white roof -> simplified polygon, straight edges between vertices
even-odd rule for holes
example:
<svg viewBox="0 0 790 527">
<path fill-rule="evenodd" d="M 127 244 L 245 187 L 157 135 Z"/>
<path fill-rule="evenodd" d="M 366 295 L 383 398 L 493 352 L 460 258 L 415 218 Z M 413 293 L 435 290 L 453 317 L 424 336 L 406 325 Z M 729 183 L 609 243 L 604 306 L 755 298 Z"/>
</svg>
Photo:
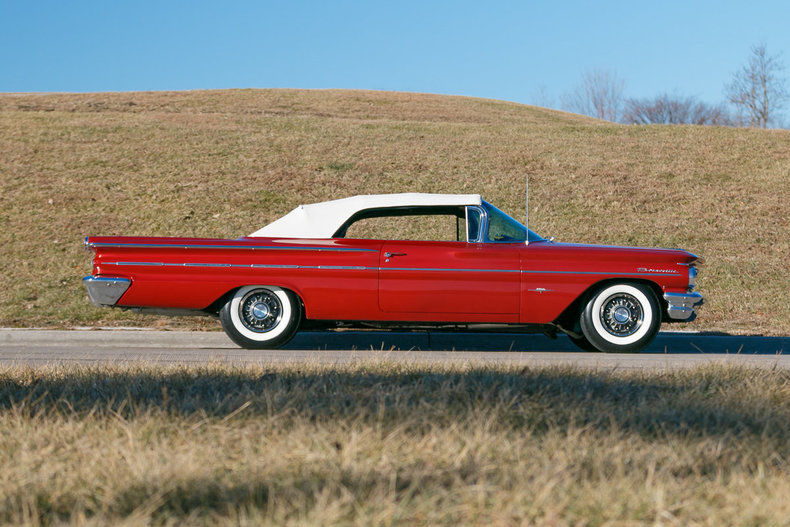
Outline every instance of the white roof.
<svg viewBox="0 0 790 527">
<path fill-rule="evenodd" d="M 446 194 L 403 193 L 399 194 L 360 195 L 331 201 L 299 206 L 286 215 L 251 234 L 250 237 L 318 238 L 330 238 L 351 216 L 360 211 L 377 208 L 420 206 L 454 206 L 481 205 L 481 196 L 477 194 Z"/>
</svg>

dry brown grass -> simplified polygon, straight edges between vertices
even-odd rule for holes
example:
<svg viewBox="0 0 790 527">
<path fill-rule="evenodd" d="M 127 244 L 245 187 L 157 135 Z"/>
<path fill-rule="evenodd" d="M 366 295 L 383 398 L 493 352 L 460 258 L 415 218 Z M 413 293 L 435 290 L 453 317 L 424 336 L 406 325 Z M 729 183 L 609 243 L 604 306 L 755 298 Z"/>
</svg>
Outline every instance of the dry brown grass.
<svg viewBox="0 0 790 527">
<path fill-rule="evenodd" d="M 714 366 L 682 371 L 632 373 L 551 368 L 532 369 L 503 366 L 422 366 L 374 362 L 338 367 L 310 365 L 271 367 L 160 367 L 142 364 L 112 367 L 0 368 L 0 522 L 31 524 L 187 524 L 456 525 L 788 525 L 790 485 L 790 373 Z"/>
<path fill-rule="evenodd" d="M 687 126 L 622 126 L 549 110 L 498 101 L 432 95 L 351 91 L 238 90 L 201 92 L 0 96 L 0 246 L 0 326 L 38 326 L 172 324 L 200 327 L 202 321 L 167 321 L 96 309 L 88 304 L 79 281 L 90 269 L 81 245 L 81 236 L 120 234 L 234 237 L 247 234 L 299 204 L 363 193 L 408 191 L 480 193 L 505 210 L 521 217 L 524 175 L 531 176 L 532 228 L 563 241 L 681 247 L 708 258 L 698 284 L 709 301 L 694 328 L 778 334 L 790 332 L 790 241 L 790 132 Z"/>
</svg>

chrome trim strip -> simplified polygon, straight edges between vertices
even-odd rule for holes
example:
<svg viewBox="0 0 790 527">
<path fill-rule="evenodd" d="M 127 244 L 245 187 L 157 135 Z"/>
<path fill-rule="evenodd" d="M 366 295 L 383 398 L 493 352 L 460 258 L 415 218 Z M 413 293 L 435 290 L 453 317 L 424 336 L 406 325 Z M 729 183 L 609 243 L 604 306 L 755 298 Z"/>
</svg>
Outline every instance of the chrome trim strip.
<svg viewBox="0 0 790 527">
<path fill-rule="evenodd" d="M 347 252 L 379 252 L 375 249 L 335 247 L 297 246 L 262 246 L 258 245 L 254 246 L 240 245 L 220 245 L 198 244 L 193 245 L 183 244 L 132 243 L 112 243 L 93 242 L 86 243 L 86 247 L 111 247 L 134 248 L 156 248 L 207 249 L 226 249 L 277 250 L 299 250 L 322 251 Z"/>
<path fill-rule="evenodd" d="M 101 262 L 100 265 L 137 266 L 155 266 L 178 267 L 220 267 L 278 269 L 310 269 L 333 270 L 384 270 L 417 271 L 474 272 L 501 272 L 518 273 L 520 270 L 506 269 L 469 269 L 447 268 L 407 268 L 385 267 L 352 266 L 334 265 L 297 265 L 261 264 L 238 264 L 216 263 L 173 263 L 151 262 L 135 262 L 120 261 L 116 262 Z"/>
<path fill-rule="evenodd" d="M 222 267 L 276 269 L 310 269 L 343 270 L 418 271 L 467 272 L 496 272 L 542 274 L 570 274 L 593 275 L 634 276 L 650 275 L 669 276 L 674 276 L 679 274 L 640 272 L 606 272 L 602 271 L 596 272 L 570 271 L 528 270 L 505 269 L 455 268 L 426 268 L 394 267 L 349 266 L 339 265 L 310 265 L 288 264 L 240 264 L 218 263 L 174 263 L 152 262 L 138 262 L 118 261 L 116 262 L 100 262 L 104 265 L 135 266 L 197 267 Z"/>
<path fill-rule="evenodd" d="M 463 268 L 416 268 L 394 267 L 381 267 L 380 270 L 384 271 L 388 270 L 409 271 L 434 271 L 457 272 L 499 272 L 516 273 L 520 272 L 519 270 L 509 269 L 485 269 L 469 268 L 471 269 Z"/>
<path fill-rule="evenodd" d="M 380 269 L 376 267 L 354 266 L 334 266 L 321 265 L 317 266 L 302 266 L 302 267 L 322 269 L 343 270 L 376 270 Z"/>
<path fill-rule="evenodd" d="M 162 266 L 167 265 L 161 262 L 103 262 L 103 264 L 110 265 L 118 265 L 139 266 Z M 167 264 L 170 265 L 183 265 L 181 264 Z"/>
<path fill-rule="evenodd" d="M 251 268 L 274 269 L 311 269 L 334 270 L 378 270 L 378 267 L 355 266 L 351 266 L 313 265 L 291 265 L 269 264 L 240 264 L 218 263 L 173 263 L 151 262 L 132 262 L 121 261 L 117 262 L 101 262 L 100 265 L 133 266 L 177 267 L 226 268 Z"/>
<path fill-rule="evenodd" d="M 608 271 L 585 272 L 583 271 L 560 271 L 538 270 L 521 270 L 522 273 L 543 274 L 572 274 L 595 275 L 619 275 L 617 276 L 625 275 L 629 276 L 636 275 L 648 275 L 671 276 L 677 276 L 681 273 L 662 273 L 640 272 L 630 272 Z"/>
</svg>

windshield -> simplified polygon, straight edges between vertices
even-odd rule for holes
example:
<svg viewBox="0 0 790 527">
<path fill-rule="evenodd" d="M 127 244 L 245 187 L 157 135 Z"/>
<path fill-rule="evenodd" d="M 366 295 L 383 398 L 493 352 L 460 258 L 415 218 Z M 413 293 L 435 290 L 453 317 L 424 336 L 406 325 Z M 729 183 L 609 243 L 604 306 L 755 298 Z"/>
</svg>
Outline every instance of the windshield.
<svg viewBox="0 0 790 527">
<path fill-rule="evenodd" d="M 523 242 L 527 240 L 527 232 L 529 237 L 529 242 L 543 241 L 544 239 L 532 231 L 527 229 L 520 223 L 494 206 L 484 201 L 483 206 L 487 212 L 488 218 L 487 241 L 492 242 L 502 242 L 506 243 Z"/>
</svg>

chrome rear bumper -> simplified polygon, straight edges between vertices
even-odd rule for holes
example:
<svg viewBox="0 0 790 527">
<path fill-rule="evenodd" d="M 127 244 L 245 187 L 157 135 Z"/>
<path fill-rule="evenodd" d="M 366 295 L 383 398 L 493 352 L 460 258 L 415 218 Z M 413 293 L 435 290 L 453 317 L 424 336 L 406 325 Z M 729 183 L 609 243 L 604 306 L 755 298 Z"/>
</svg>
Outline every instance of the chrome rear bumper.
<svg viewBox="0 0 790 527">
<path fill-rule="evenodd" d="M 91 276 L 87 276 L 83 278 L 83 283 L 87 290 L 90 301 L 98 307 L 105 307 L 114 306 L 131 285 L 131 280 L 122 278 Z"/>
<path fill-rule="evenodd" d="M 704 302 L 702 295 L 698 292 L 686 293 L 673 293 L 669 292 L 664 294 L 664 298 L 668 304 L 667 311 L 670 318 L 676 320 L 681 320 L 690 321 L 696 316 L 695 308 L 700 307 Z"/>
</svg>

